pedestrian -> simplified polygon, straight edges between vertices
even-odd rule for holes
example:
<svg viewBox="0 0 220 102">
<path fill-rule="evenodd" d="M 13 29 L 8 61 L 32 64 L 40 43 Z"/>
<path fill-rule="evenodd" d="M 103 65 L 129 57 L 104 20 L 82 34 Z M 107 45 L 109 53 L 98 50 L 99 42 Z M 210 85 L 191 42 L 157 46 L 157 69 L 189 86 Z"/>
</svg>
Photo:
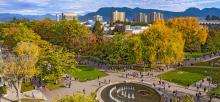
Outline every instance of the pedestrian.
<svg viewBox="0 0 220 102">
<path fill-rule="evenodd" d="M 175 96 L 175 91 L 173 91 L 173 95 Z"/>
<path fill-rule="evenodd" d="M 71 80 L 69 83 L 69 88 L 71 88 Z"/>
<path fill-rule="evenodd" d="M 199 88 L 197 85 L 197 90 L 198 92 Z"/>
<path fill-rule="evenodd" d="M 85 87 L 83 90 L 83 94 L 85 94 Z"/>
<path fill-rule="evenodd" d="M 199 96 L 201 96 L 201 92 L 199 90 Z"/>
<path fill-rule="evenodd" d="M 109 83 L 110 85 L 111 81 L 109 78 Z"/>
<path fill-rule="evenodd" d="M 107 82 L 105 78 L 104 81 L 105 85 Z"/>
<path fill-rule="evenodd" d="M 170 102 L 173 102 L 172 99 L 173 98 L 170 98 Z"/>
<path fill-rule="evenodd" d="M 156 85 L 154 82 L 153 84 L 154 88 Z"/>
<path fill-rule="evenodd" d="M 206 88 L 204 86 L 204 92 L 206 92 Z"/>
<path fill-rule="evenodd" d="M 168 84 L 168 88 L 170 88 L 171 87 L 169 83 Z"/>
<path fill-rule="evenodd" d="M 99 81 L 99 86 L 101 86 L 101 83 Z"/>
</svg>

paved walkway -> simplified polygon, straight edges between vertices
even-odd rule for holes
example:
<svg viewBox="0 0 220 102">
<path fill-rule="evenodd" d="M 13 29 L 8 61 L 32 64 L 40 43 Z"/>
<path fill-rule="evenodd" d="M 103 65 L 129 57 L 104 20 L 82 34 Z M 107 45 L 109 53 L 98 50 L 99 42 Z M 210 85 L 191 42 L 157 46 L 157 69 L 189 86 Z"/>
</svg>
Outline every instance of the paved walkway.
<svg viewBox="0 0 220 102">
<path fill-rule="evenodd" d="M 82 83 L 77 81 L 73 81 L 71 88 L 64 88 L 56 90 L 49 92 L 46 93 L 47 98 L 48 98 L 47 102 L 51 102 L 52 100 L 57 99 L 66 95 L 71 95 L 77 91 L 82 92 L 83 89 L 87 90 L 86 91 L 86 95 L 88 95 L 92 92 L 96 91 L 99 87 L 98 83 L 100 82 L 98 81 L 102 82 L 102 85 L 104 85 L 108 84 L 108 80 L 111 80 L 111 82 L 122 82 L 126 80 L 126 81 L 141 82 L 141 80 L 140 76 L 138 77 L 128 76 L 126 79 L 125 74 L 128 73 L 134 73 L 132 72 L 140 73 L 135 71 L 129 70 L 131 71 L 126 72 L 116 73 L 107 73 L 110 75 L 103 78 L 102 77 L 99 81 L 97 80 L 96 80 L 85 82 Z M 161 80 L 161 81 L 165 82 L 165 92 L 169 92 L 172 93 L 172 92 L 177 90 L 178 92 L 185 93 L 195 96 L 196 93 L 198 93 L 197 88 L 193 86 L 188 87 L 190 88 L 185 87 L 172 83 L 168 82 L 164 80 Z M 153 87 L 153 84 L 156 84 L 155 88 L 158 89 L 164 89 L 164 85 L 160 84 L 159 83 L 160 79 L 156 78 L 155 76 L 159 74 L 164 73 L 168 71 L 174 70 L 174 68 L 171 68 L 162 72 L 156 71 L 147 72 L 143 73 L 144 75 L 143 79 L 144 79 L 143 83 L 151 84 Z M 198 90 L 201 91 L 201 92 L 203 96 L 207 93 L 205 92 L 204 92 L 202 88 Z M 153 76 L 149 76 L 148 77 L 148 73 L 153 73 Z M 207 82 L 204 82 L 204 85 L 207 85 Z M 107 83 L 103 83 L 105 79 Z M 169 86 L 171 87 L 168 87 Z"/>
<path fill-rule="evenodd" d="M 102 86 L 108 84 L 109 80 L 112 82 L 117 82 L 130 81 L 141 82 L 142 78 L 138 77 L 136 77 L 128 76 L 126 79 L 126 74 L 129 73 L 139 73 L 139 72 L 131 70 L 130 70 L 126 72 L 116 72 L 118 73 L 112 72 L 107 72 L 109 75 L 105 77 L 98 79 L 100 80 L 95 80 L 84 82 L 73 81 L 71 85 L 71 88 L 63 88 L 56 90 L 55 90 L 48 92 L 42 92 L 45 94 L 43 94 L 39 91 L 34 90 L 29 92 L 25 92 L 25 93 L 21 95 L 26 98 L 32 98 L 47 99 L 46 102 L 50 102 L 52 101 L 60 98 L 67 95 L 71 95 L 74 93 L 79 92 L 77 91 L 82 92 L 83 89 L 85 89 L 86 96 L 87 95 L 91 94 L 90 93 L 95 91 Z M 165 69 L 165 71 L 155 71 L 157 70 L 145 72 L 144 71 L 143 82 L 146 83 L 153 85 L 155 84 L 155 88 L 158 89 L 164 89 L 165 86 L 165 92 L 172 92 L 177 90 L 179 92 L 190 94 L 195 96 L 196 92 L 197 94 L 200 90 L 203 96 L 204 94 L 205 96 L 206 92 L 204 92 L 204 87 L 209 87 L 209 84 L 207 80 L 206 79 L 202 79 L 205 81 L 202 83 L 202 80 L 198 82 L 197 81 L 197 86 L 200 85 L 201 82 L 202 84 L 201 88 L 197 91 L 197 87 L 194 85 L 190 86 L 189 88 L 178 85 L 174 83 L 171 83 L 167 81 L 159 79 L 160 78 L 154 77 L 157 76 L 159 74 L 166 73 L 164 72 L 175 70 L 174 68 L 168 68 L 170 69 Z M 15 99 L 11 97 L 16 97 L 14 92 L 15 91 L 11 90 L 8 96 L 3 99 L 5 100 L 0 102 L 7 102 L 11 100 L 8 100 L 9 99 L 15 100 Z M 220 57 L 218 56 L 207 60 L 205 61 L 211 60 L 215 58 Z M 166 83 L 164 84 L 159 84 L 159 81 Z M 217 100 L 212 102 L 220 102 L 220 100 L 216 99 Z M 101 86 L 99 86 L 99 81 L 101 84 Z M 213 85 L 211 85 L 211 87 L 216 87 Z"/>
<path fill-rule="evenodd" d="M 40 99 L 47 100 L 46 95 L 45 97 L 45 93 L 44 95 L 40 90 L 31 90 L 33 91 L 29 91 L 22 93 L 21 94 L 21 98 L 30 99 Z M 0 102 L 7 102 L 16 101 L 17 99 L 17 95 L 15 90 L 14 87 L 9 87 L 9 85 L 7 85 L 7 90 L 8 88 L 7 93 L 6 97 L 5 95 L 1 100 L 0 98 Z"/>
<path fill-rule="evenodd" d="M 109 80 L 112 82 L 122 82 L 126 80 L 127 81 L 141 82 L 140 74 L 139 77 L 127 76 L 127 78 L 126 79 L 126 74 L 129 73 L 139 73 L 139 72 L 131 70 L 130 70 L 126 72 L 119 72 L 115 73 L 113 72 L 108 72 L 109 76 L 104 77 L 99 79 L 100 80 L 95 80 L 84 82 L 73 81 L 71 85 L 71 88 L 63 88 L 56 90 L 48 92 L 44 92 L 44 95 L 45 93 L 47 99 L 46 102 L 50 102 L 57 99 L 64 97 L 62 96 L 71 95 L 77 92 L 82 92 L 83 89 L 85 89 L 86 96 L 87 95 L 91 94 L 90 93 L 95 91 L 102 86 L 109 84 Z M 170 68 L 163 71 L 152 71 L 144 72 L 143 75 L 144 75 L 143 80 L 144 83 L 151 84 L 153 87 L 153 84 L 156 84 L 155 88 L 158 89 L 164 89 L 164 85 L 158 83 L 161 81 L 165 82 L 165 92 L 169 92 L 172 93 L 172 92 L 177 90 L 178 92 L 185 93 L 192 95 L 194 95 L 198 92 L 195 86 L 190 86 L 189 88 L 185 87 L 172 83 L 168 82 L 164 80 L 159 80 L 161 79 L 154 77 L 157 76 L 159 74 L 174 70 L 174 68 Z M 39 91 L 36 91 L 40 93 L 34 95 L 41 99 L 46 97 L 44 97 Z M 203 86 L 201 87 L 208 87 L 207 85 L 209 84 L 204 78 Z M 204 95 L 207 93 L 203 92 L 203 90 L 202 88 L 198 90 L 201 91 L 202 95 Z M 26 92 L 27 95 L 31 95 L 32 92 Z M 215 102 L 220 102 L 220 100 L 217 99 L 217 101 L 212 101 Z M 101 82 L 101 86 L 99 86 L 99 82 Z M 25 96 L 30 98 L 32 96 Z M 9 101 L 2 101 L 5 102 L 11 102 Z M 196 83 L 199 83 L 203 80 L 200 81 Z M 212 87 L 214 87 L 213 85 Z M 25 95 L 24 93 L 23 95 Z M 206 102 L 205 100 L 204 102 Z M 169 86 L 171 87 L 168 87 Z"/>
</svg>

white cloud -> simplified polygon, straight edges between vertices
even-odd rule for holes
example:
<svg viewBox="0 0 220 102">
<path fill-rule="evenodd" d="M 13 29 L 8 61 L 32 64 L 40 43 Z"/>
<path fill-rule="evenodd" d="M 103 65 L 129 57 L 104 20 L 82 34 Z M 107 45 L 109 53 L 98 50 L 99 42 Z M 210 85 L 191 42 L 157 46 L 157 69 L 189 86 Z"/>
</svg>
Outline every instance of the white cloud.
<svg viewBox="0 0 220 102">
<path fill-rule="evenodd" d="M 68 12 L 83 13 L 88 12 L 95 11 L 99 8 L 104 7 L 130 7 L 132 8 L 137 7 L 149 9 L 158 9 L 176 11 L 182 11 L 189 7 L 197 7 L 201 8 L 206 7 L 212 7 L 213 4 L 219 3 L 219 8 L 220 6 L 220 0 L 0 0 L 0 13 L 3 12 L 17 13 L 18 12 L 22 13 L 37 14 L 53 13 L 64 12 Z"/>
</svg>

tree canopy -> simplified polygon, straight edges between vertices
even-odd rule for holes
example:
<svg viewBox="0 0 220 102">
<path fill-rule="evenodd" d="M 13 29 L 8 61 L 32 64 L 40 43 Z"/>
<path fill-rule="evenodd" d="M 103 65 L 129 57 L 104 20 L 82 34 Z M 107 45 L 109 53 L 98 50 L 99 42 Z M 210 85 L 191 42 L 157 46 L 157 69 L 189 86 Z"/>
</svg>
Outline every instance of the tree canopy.
<svg viewBox="0 0 220 102">
<path fill-rule="evenodd" d="M 201 49 L 201 45 L 204 45 L 206 41 L 208 34 L 208 30 L 206 26 L 201 26 L 199 23 L 198 19 L 197 18 L 189 17 L 183 18 L 179 17 L 181 18 L 176 18 L 168 20 L 168 26 L 172 28 L 176 29 L 181 32 L 182 32 L 185 42 L 185 51 L 193 52 L 196 51 L 200 51 Z"/>
<path fill-rule="evenodd" d="M 4 65 L 0 71 L 2 72 L 5 78 L 6 78 L 8 82 L 12 83 L 17 93 L 18 98 L 19 102 L 20 102 L 21 96 L 20 98 L 21 86 L 24 78 L 30 78 L 36 74 L 37 72 L 36 64 L 38 60 L 39 54 L 39 47 L 36 45 L 32 43 L 25 42 L 21 42 L 17 44 L 17 45 L 13 50 L 15 55 L 12 54 L 10 58 L 9 56 L 7 59 L 7 61 L 4 61 Z"/>
<path fill-rule="evenodd" d="M 183 60 L 184 54 L 183 47 L 184 49 L 184 41 L 182 37 L 182 33 L 179 32 L 174 29 L 170 28 L 166 26 L 164 21 L 160 20 L 155 22 L 154 23 L 150 28 L 146 30 L 141 34 L 141 38 L 143 42 L 144 48 L 144 60 L 145 60 L 150 64 L 152 64 L 158 61 L 162 64 L 169 64 L 181 61 Z"/>
</svg>

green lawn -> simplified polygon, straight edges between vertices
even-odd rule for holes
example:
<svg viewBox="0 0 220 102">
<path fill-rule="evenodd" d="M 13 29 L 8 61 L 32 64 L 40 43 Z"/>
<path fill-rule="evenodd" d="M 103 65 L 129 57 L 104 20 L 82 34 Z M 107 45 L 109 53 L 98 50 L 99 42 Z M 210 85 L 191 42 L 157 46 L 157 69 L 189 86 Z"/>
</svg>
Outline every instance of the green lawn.
<svg viewBox="0 0 220 102">
<path fill-rule="evenodd" d="M 176 69 L 176 70 L 164 73 L 157 76 L 159 78 L 161 78 L 168 81 L 173 82 L 180 85 L 187 86 L 188 84 L 191 85 L 196 82 L 206 77 L 209 72 L 210 74 L 211 70 L 212 69 L 204 68 L 179 68 L 181 69 Z"/>
<path fill-rule="evenodd" d="M 193 66 L 213 66 L 212 64 L 213 62 L 217 62 L 220 63 L 220 58 L 215 58 L 217 59 L 213 59 L 211 60 L 206 62 L 202 62 L 193 64 Z M 216 66 L 215 64 L 215 67 L 220 67 L 219 65 Z"/>
<path fill-rule="evenodd" d="M 55 90 L 60 88 L 65 87 L 63 83 L 53 84 L 55 83 L 48 82 L 46 83 L 44 84 L 46 84 L 46 88 L 50 91 Z"/>
<path fill-rule="evenodd" d="M 30 83 L 23 83 L 21 88 L 21 92 L 24 92 L 34 90 L 34 88 L 32 84 Z"/>
<path fill-rule="evenodd" d="M 185 53 L 185 58 L 197 58 L 202 56 L 206 54 L 210 54 L 210 52 L 195 52 L 191 53 Z"/>
<path fill-rule="evenodd" d="M 134 70 L 143 72 L 146 71 L 153 70 L 153 68 L 145 67 L 147 68 L 139 67 L 134 67 L 136 68 L 131 68 Z"/>
<path fill-rule="evenodd" d="M 220 87 L 216 88 L 215 88 L 210 91 L 209 94 L 215 94 L 220 95 Z"/>
<path fill-rule="evenodd" d="M 101 77 L 107 76 L 107 73 L 104 72 L 99 70 L 99 69 L 89 66 L 77 66 L 77 67 L 79 70 L 73 73 L 72 72 L 72 76 L 77 78 L 80 82 L 83 82 L 89 80 L 93 80 L 98 78 L 98 76 Z"/>
</svg>

